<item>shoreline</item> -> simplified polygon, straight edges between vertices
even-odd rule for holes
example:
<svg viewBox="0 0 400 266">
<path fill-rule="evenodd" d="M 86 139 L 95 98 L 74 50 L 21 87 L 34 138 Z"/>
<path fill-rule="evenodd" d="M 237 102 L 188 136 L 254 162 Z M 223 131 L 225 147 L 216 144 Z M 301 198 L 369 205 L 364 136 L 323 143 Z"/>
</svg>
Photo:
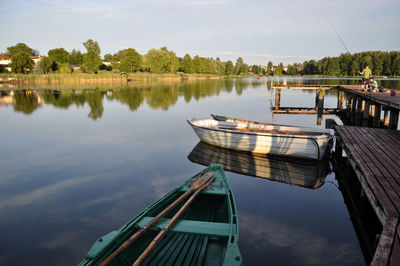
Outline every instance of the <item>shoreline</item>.
<svg viewBox="0 0 400 266">
<path fill-rule="evenodd" d="M 88 74 L 84 73 L 74 74 L 75 73 L 67 74 L 52 73 L 50 74 L 25 74 L 3 73 L 0 74 L 0 86 L 15 85 L 92 85 L 117 84 L 117 83 L 126 85 L 139 83 L 156 82 L 178 82 L 185 81 L 208 80 L 215 80 L 227 78 L 252 78 L 283 78 L 314 78 L 337 79 L 361 79 L 361 77 L 342 77 L 319 75 L 294 75 L 270 76 L 262 76 L 249 74 L 240 76 L 235 75 L 225 76 L 210 74 L 187 74 L 183 73 L 173 74 L 164 74 L 144 73 L 143 72 L 128 74 L 110 73 Z M 380 77 L 376 76 L 376 78 L 383 80 L 398 79 L 400 78 L 395 76 L 391 77 Z"/>
</svg>

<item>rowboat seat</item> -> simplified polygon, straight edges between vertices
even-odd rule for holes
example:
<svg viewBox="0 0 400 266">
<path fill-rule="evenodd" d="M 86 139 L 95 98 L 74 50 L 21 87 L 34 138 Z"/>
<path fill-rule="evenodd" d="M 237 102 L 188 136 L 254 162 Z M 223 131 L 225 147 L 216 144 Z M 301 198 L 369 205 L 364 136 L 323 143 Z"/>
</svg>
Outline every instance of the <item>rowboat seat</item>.
<svg viewBox="0 0 400 266">
<path fill-rule="evenodd" d="M 236 229 L 235 226 L 228 223 L 209 222 L 189 220 L 178 220 L 174 226 L 170 231 L 174 232 L 185 233 L 192 233 L 213 236 L 229 237 Z M 170 220 L 171 219 L 163 218 L 156 224 L 156 229 L 163 229 Z M 155 217 L 143 217 L 137 224 L 142 227 L 146 225 L 150 221 Z"/>
</svg>

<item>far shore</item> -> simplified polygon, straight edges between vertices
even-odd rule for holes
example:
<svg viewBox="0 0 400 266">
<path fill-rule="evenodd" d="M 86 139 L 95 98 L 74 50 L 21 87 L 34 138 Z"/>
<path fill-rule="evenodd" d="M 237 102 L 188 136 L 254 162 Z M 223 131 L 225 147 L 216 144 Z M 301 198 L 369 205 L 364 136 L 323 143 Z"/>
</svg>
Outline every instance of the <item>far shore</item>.
<svg viewBox="0 0 400 266">
<path fill-rule="evenodd" d="M 0 83 L 6 84 L 29 85 L 47 85 L 90 84 L 125 83 L 148 82 L 158 81 L 165 82 L 175 82 L 188 80 L 192 81 L 201 80 L 242 77 L 268 77 L 272 78 L 272 76 L 262 76 L 251 74 L 238 76 L 234 75 L 230 76 L 224 76 L 209 74 L 187 74 L 183 73 L 169 74 L 159 74 L 138 72 L 136 73 L 122 73 L 124 74 L 109 72 L 104 72 L 97 74 L 78 73 L 64 74 L 55 73 L 45 74 L 36 74 L 32 73 L 26 74 L 0 73 Z M 293 76 L 289 75 L 282 75 L 278 78 L 291 77 L 316 78 L 362 78 L 360 77 L 341 77 L 321 75 L 297 75 Z M 397 77 L 381 77 L 375 76 L 378 78 L 399 78 Z"/>
</svg>

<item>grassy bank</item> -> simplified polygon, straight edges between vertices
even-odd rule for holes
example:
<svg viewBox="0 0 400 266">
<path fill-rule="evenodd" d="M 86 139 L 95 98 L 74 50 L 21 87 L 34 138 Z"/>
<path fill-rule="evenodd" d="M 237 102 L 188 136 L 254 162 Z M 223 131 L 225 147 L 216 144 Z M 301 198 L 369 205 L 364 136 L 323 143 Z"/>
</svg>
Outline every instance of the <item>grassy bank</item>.
<svg viewBox="0 0 400 266">
<path fill-rule="evenodd" d="M 96 74 L 77 73 L 65 74 L 54 73 L 48 74 L 8 74 L 0 74 L 0 78 L 6 79 L 11 78 L 23 84 L 91 84 L 114 83 L 142 81 L 169 81 L 192 80 L 215 79 L 219 79 L 220 76 L 208 74 L 186 74 L 182 73 L 174 74 L 164 74 L 142 73 L 123 74 L 108 72 Z"/>
</svg>

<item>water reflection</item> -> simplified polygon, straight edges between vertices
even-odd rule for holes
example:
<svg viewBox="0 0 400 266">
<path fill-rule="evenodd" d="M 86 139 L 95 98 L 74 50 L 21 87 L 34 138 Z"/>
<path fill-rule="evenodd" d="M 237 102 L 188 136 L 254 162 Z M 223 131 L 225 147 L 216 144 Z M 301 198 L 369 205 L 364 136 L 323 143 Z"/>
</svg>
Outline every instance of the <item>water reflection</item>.
<svg viewBox="0 0 400 266">
<path fill-rule="evenodd" d="M 213 163 L 221 164 L 225 170 L 237 173 L 289 184 L 313 189 L 317 189 L 323 185 L 326 177 L 329 173 L 328 165 L 326 161 L 314 161 L 274 156 L 269 157 L 242 152 L 216 147 L 200 141 L 188 156 L 190 161 L 204 165 L 209 165 Z"/>
<path fill-rule="evenodd" d="M 61 90 L 55 89 L 29 89 L 2 91 L 0 98 L 0 105 L 13 105 L 15 111 L 20 111 L 26 114 L 32 114 L 40 105 L 45 104 L 52 105 L 58 108 L 67 109 L 74 105 L 78 107 L 83 106 L 87 103 L 90 109 L 88 116 L 94 120 L 101 118 L 104 111 L 103 101 L 105 97 L 109 100 L 116 100 L 124 104 L 128 105 L 131 111 L 136 111 L 142 104 L 146 103 L 150 108 L 166 110 L 177 103 L 179 96 L 182 96 L 188 104 L 192 100 L 198 100 L 202 98 L 217 95 L 224 91 L 231 92 L 234 87 L 238 96 L 252 84 L 248 82 L 244 82 L 239 79 L 234 80 L 230 79 L 224 80 L 212 80 L 200 82 L 189 82 L 158 84 L 144 84 L 133 87 L 127 87 L 110 89 L 109 87 L 104 88 L 86 89 L 77 90 L 73 89 L 65 89 Z"/>
<path fill-rule="evenodd" d="M 336 84 L 359 84 L 359 79 L 328 79 L 289 77 L 283 78 L 266 78 L 259 80 L 254 78 L 240 79 L 228 79 L 197 81 L 192 81 L 172 83 L 151 83 L 141 84 L 98 87 L 90 89 L 86 87 L 52 88 L 42 88 L 4 89 L 0 91 L 0 105 L 13 105 L 16 112 L 22 112 L 25 114 L 31 114 L 44 104 L 52 105 L 58 108 L 67 109 L 73 106 L 79 107 L 84 106 L 86 102 L 90 109 L 88 116 L 94 120 L 101 118 L 104 112 L 103 100 L 105 99 L 118 101 L 129 106 L 130 111 L 136 111 L 141 105 L 146 104 L 153 109 L 158 109 L 167 110 L 176 104 L 180 96 L 188 103 L 193 100 L 197 101 L 201 98 L 218 95 L 222 92 L 230 92 L 235 91 L 236 95 L 241 95 L 244 91 L 250 87 L 254 88 L 263 86 L 270 90 L 271 85 L 286 84 Z M 385 79 L 379 81 L 385 86 L 389 88 L 400 88 L 400 80 L 396 79 Z M 336 90 L 326 90 L 326 95 L 336 95 Z M 313 91 L 304 91 L 312 95 Z"/>
</svg>

